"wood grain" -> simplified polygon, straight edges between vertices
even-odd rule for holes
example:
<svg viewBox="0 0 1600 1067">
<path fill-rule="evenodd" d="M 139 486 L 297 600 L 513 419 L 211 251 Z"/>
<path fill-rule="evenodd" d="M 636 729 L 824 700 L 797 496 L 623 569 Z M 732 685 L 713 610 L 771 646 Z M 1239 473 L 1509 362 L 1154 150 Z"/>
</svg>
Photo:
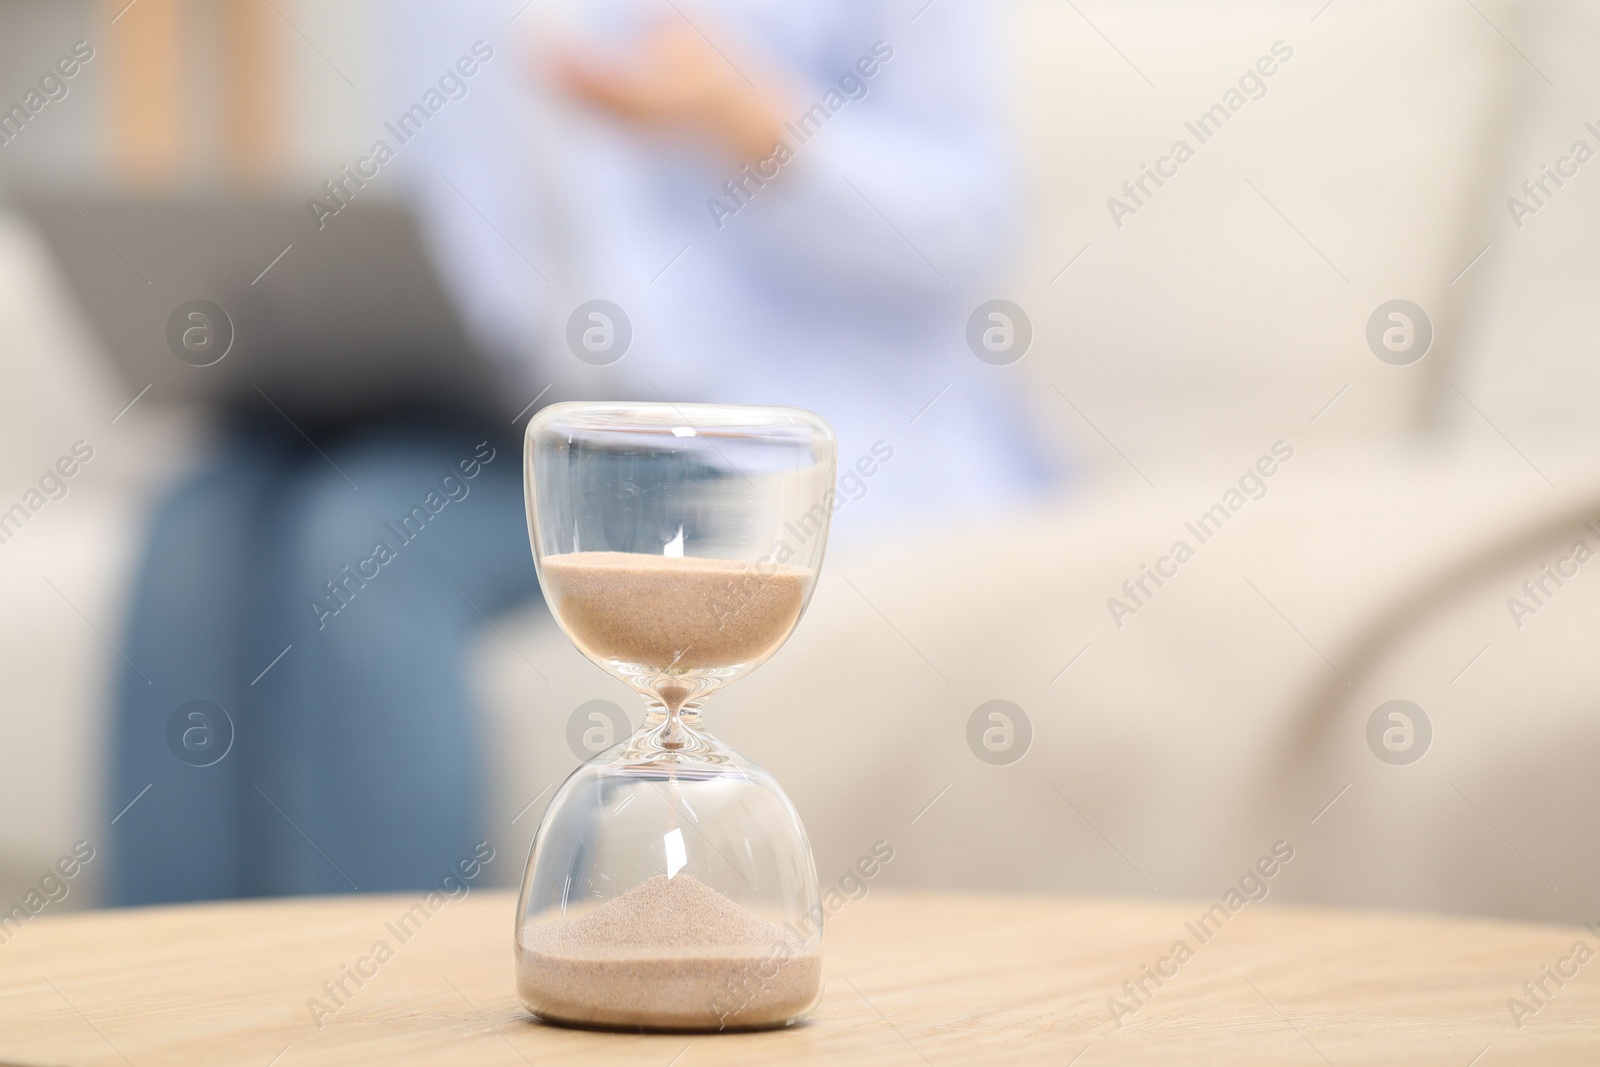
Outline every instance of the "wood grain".
<svg viewBox="0 0 1600 1067">
<path fill-rule="evenodd" d="M 1250 905 L 1202 944 L 1185 925 L 1206 910 L 1204 904 L 965 895 L 908 895 L 879 891 L 842 909 L 827 931 L 825 999 L 810 1023 L 786 1031 L 744 1035 L 637 1035 L 564 1030 L 533 1021 L 516 1001 L 511 973 L 512 897 L 485 890 L 446 904 L 404 944 L 386 927 L 418 901 L 407 897 L 352 897 L 216 904 L 39 917 L 0 949 L 0 1061 L 9 1064 L 247 1065 L 254 1067 L 355 1063 L 600 1064 L 689 1067 L 743 1063 L 933 1065 L 1012 1063 L 1421 1064 L 1485 1067 L 1515 1063 L 1600 1063 L 1600 958 L 1587 962 L 1518 1028 L 1506 1002 L 1581 941 L 1600 948 L 1589 929 Z M 307 1002 L 382 939 L 396 951 L 336 1014 L 316 1026 Z M 1115 1026 L 1106 1002 L 1183 938 L 1194 955 L 1133 1014 Z"/>
</svg>

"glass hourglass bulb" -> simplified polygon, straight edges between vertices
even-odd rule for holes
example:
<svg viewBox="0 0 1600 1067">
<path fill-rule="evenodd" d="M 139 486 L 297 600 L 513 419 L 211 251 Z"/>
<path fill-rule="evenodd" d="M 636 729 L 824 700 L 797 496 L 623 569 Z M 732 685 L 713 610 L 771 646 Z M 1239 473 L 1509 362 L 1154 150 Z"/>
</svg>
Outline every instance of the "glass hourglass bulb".
<svg viewBox="0 0 1600 1067">
<path fill-rule="evenodd" d="M 827 538 L 836 461 L 832 432 L 818 416 L 797 409 L 703 405 L 594 403 L 552 405 L 530 421 L 526 441 L 527 507 L 533 549 L 548 604 L 565 633 L 586 656 L 636 689 L 647 700 L 645 723 L 633 735 L 579 767 L 556 793 L 535 837 L 519 903 L 516 949 L 519 990 L 527 1007 L 547 1019 L 580 1025 L 662 1030 L 745 1029 L 785 1025 L 808 1012 L 820 994 L 821 915 L 814 865 L 800 818 L 775 779 L 702 728 L 700 701 L 769 658 L 791 634 L 814 588 Z"/>
</svg>

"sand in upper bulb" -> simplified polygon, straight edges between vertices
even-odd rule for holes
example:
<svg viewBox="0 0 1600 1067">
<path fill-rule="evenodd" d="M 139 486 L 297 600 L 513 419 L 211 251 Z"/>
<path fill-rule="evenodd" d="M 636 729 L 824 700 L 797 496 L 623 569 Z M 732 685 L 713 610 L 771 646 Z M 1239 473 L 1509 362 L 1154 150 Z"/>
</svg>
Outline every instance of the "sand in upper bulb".
<svg viewBox="0 0 1600 1067">
<path fill-rule="evenodd" d="M 538 922 L 524 929 L 518 939 L 518 987 L 525 1005 L 547 1019 L 582 1025 L 636 1029 L 703 1030 L 759 1028 L 784 1025 L 811 1007 L 821 988 L 821 957 L 815 946 L 681 871 L 670 879 L 660 873 L 615 898 L 572 917 Z"/>
<path fill-rule="evenodd" d="M 796 624 L 813 571 L 798 566 L 696 557 L 675 557 L 619 552 L 578 552 L 543 557 L 540 569 L 547 596 L 576 643 L 592 656 L 663 670 L 725 668 L 760 659 L 782 643 Z"/>
</svg>

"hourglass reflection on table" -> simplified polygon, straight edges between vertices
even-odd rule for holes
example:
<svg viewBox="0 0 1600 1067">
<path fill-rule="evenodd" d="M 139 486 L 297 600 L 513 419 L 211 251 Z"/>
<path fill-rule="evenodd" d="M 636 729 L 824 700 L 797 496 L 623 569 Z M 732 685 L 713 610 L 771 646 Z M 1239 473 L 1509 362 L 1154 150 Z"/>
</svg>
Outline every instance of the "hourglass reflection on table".
<svg viewBox="0 0 1600 1067">
<path fill-rule="evenodd" d="M 821 993 L 821 908 L 813 858 L 799 814 L 771 775 L 712 736 L 701 724 L 701 701 L 770 657 L 791 634 L 813 591 L 826 544 L 836 470 L 832 430 L 816 415 L 796 408 L 568 402 L 547 408 L 529 423 L 525 447 L 527 513 L 534 555 L 548 605 L 569 639 L 590 659 L 637 690 L 648 703 L 642 727 L 579 767 L 555 793 L 535 838 L 520 894 L 515 945 L 519 994 L 527 1008 L 547 1020 L 582 1026 L 658 1030 L 756 1029 L 790 1024 L 813 1008 Z"/>
</svg>

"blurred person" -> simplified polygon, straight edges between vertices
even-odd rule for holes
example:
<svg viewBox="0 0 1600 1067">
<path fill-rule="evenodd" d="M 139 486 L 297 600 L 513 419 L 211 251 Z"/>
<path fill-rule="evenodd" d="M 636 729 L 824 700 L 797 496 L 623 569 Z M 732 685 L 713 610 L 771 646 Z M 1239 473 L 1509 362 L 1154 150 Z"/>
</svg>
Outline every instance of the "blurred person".
<svg viewBox="0 0 1600 1067">
<path fill-rule="evenodd" d="M 519 3 L 412 1 L 386 11 L 397 114 L 440 85 L 453 102 L 397 149 L 394 175 L 418 208 L 452 293 L 475 332 L 504 362 L 508 391 L 659 400 L 791 404 L 819 411 L 839 433 L 841 531 L 904 529 L 1018 501 L 1052 479 L 1002 378 L 965 348 L 966 321 L 1010 246 L 1017 220 L 1009 144 L 997 112 L 989 20 L 976 0 L 897 2 L 607 2 L 577 4 L 557 30 L 519 30 Z M 496 432 L 415 414 L 323 429 L 314 448 L 275 427 L 237 426 L 213 464 L 178 488 L 158 511 L 132 599 L 127 658 L 119 690 L 112 803 L 143 795 L 117 822 L 113 898 L 118 904 L 286 893 L 404 890 L 434 882 L 482 830 L 481 761 L 465 665 L 468 644 L 492 615 L 538 594 L 522 513 L 519 448 Z M 226 708 L 238 732 L 232 752 L 208 767 L 185 767 L 167 748 L 173 710 L 199 696 Z M 566 343 L 573 308 L 598 297 L 623 309 L 633 340 L 620 362 L 597 370 Z M 390 526 L 432 495 L 442 503 L 410 541 Z M 474 75 L 442 81 L 470 53 Z"/>
</svg>

